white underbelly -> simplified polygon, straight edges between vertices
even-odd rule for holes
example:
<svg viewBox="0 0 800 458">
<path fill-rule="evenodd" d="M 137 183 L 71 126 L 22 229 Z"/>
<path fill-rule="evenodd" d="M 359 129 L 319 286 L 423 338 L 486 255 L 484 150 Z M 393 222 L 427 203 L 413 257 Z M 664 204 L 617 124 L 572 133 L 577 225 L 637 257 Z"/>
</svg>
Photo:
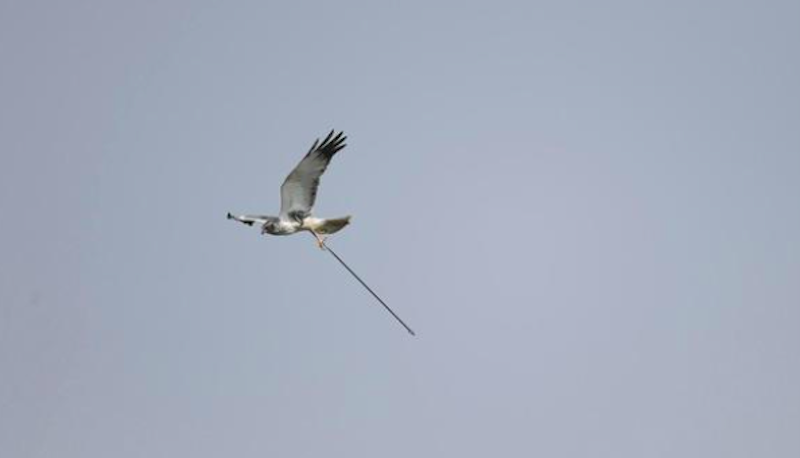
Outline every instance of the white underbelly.
<svg viewBox="0 0 800 458">
<path fill-rule="evenodd" d="M 310 230 L 314 231 L 316 230 L 325 223 L 325 220 L 317 217 L 310 216 L 303 219 L 302 225 L 300 229 Z"/>
<path fill-rule="evenodd" d="M 278 235 L 287 235 L 295 233 L 301 229 L 301 224 L 293 221 L 281 221 L 277 227 L 278 231 Z"/>
</svg>

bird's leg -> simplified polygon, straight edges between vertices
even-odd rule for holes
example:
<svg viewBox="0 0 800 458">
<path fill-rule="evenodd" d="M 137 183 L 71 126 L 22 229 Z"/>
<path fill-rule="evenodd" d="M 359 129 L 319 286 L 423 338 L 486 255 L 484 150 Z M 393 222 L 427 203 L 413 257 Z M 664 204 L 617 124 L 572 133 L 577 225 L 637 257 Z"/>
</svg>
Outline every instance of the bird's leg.
<svg viewBox="0 0 800 458">
<path fill-rule="evenodd" d="M 327 237 L 320 237 L 320 236 L 317 232 L 313 231 L 311 231 L 317 240 L 317 243 L 320 249 L 325 250 L 325 246 L 324 243 Z"/>
</svg>

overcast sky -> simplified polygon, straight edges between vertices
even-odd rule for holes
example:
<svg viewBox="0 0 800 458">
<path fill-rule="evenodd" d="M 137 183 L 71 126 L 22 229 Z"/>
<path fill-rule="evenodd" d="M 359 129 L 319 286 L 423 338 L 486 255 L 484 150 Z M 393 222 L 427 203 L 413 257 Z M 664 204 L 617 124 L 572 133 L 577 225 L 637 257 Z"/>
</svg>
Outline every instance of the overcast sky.
<svg viewBox="0 0 800 458">
<path fill-rule="evenodd" d="M 793 1 L 551 2 L 232 2 L 4 1 L 0 3 L 0 451 L 1 457 L 169 457 L 800 457 L 800 6 Z M 270 237 L 225 219 L 226 212 L 278 213 L 280 183 L 313 141 L 334 127 L 350 137 L 323 179 L 316 210 L 320 216 L 354 215 L 353 223 L 329 242 L 419 334 L 411 338 L 310 236 Z"/>
</svg>

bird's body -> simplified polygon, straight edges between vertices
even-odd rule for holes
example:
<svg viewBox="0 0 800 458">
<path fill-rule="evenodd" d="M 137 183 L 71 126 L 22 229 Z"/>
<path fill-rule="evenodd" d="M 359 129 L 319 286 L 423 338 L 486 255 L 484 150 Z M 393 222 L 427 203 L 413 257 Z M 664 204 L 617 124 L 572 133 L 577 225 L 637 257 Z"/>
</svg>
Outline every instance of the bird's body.
<svg viewBox="0 0 800 458">
<path fill-rule="evenodd" d="M 272 235 L 291 235 L 296 233 L 299 231 L 304 229 L 304 224 L 293 220 L 279 220 L 278 223 L 267 231 L 266 232 Z"/>
<path fill-rule="evenodd" d="M 272 235 L 291 235 L 301 231 L 307 231 L 319 234 L 327 235 L 332 234 L 343 228 L 350 222 L 351 216 L 347 216 L 340 218 L 320 218 L 313 216 L 308 216 L 299 221 L 292 219 L 282 219 L 278 217 L 247 215 L 236 216 L 229 213 L 227 218 L 236 220 L 248 225 L 261 224 L 263 231 Z"/>
<path fill-rule="evenodd" d="M 287 177 L 281 187 L 281 208 L 279 216 L 257 215 L 235 215 L 228 213 L 226 217 L 250 226 L 257 224 L 261 227 L 262 234 L 281 235 L 290 235 L 306 231 L 315 236 L 321 249 L 326 250 L 353 275 L 410 334 L 414 335 L 414 332 L 330 247 L 325 244 L 325 236 L 336 233 L 349 224 L 351 217 L 347 216 L 339 218 L 320 218 L 313 216 L 311 212 L 314 204 L 321 176 L 324 172 L 333 156 L 345 146 L 346 137 L 340 131 L 335 137 L 333 129 L 321 143 L 318 138 L 302 160 Z"/>
<path fill-rule="evenodd" d="M 349 224 L 350 216 L 326 219 L 315 217 L 311 213 L 316 197 L 321 175 L 323 174 L 333 156 L 346 146 L 344 142 L 346 138 L 341 131 L 335 136 L 332 130 L 322 142 L 317 139 L 302 160 L 287 177 L 281 187 L 281 208 L 279 216 L 257 215 L 235 215 L 228 213 L 228 219 L 233 219 L 250 226 L 257 224 L 261 226 L 262 234 L 281 235 L 290 235 L 303 231 L 308 231 L 316 237 L 321 247 L 325 236 L 337 232 Z"/>
</svg>

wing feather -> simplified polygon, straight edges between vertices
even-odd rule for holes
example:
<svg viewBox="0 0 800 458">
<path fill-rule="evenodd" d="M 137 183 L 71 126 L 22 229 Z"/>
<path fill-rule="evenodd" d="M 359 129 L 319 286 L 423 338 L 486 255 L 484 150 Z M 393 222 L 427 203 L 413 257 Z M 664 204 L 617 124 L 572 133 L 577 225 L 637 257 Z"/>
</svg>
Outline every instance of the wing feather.
<svg viewBox="0 0 800 458">
<path fill-rule="evenodd" d="M 317 138 L 306 155 L 287 177 L 281 187 L 281 218 L 301 219 L 310 213 L 314 205 L 321 177 L 334 155 L 346 146 L 344 142 L 347 138 L 341 131 L 334 136 L 334 131 L 332 130 L 321 143 Z"/>
</svg>

